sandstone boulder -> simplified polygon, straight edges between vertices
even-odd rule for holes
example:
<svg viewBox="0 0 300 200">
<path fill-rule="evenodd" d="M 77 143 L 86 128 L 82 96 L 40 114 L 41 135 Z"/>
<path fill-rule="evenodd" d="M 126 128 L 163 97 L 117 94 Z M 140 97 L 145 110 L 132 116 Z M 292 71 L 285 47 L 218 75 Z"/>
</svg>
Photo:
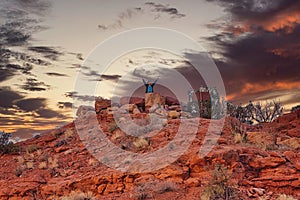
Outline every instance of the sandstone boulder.
<svg viewBox="0 0 300 200">
<path fill-rule="evenodd" d="M 130 113 L 133 113 L 134 110 L 138 108 L 137 107 L 135 104 L 126 104 L 122 106 L 121 105 L 120 110 L 125 110 Z"/>
<path fill-rule="evenodd" d="M 249 163 L 251 167 L 258 169 L 260 169 L 272 167 L 276 167 L 280 165 L 285 163 L 287 161 L 283 158 L 279 157 L 267 157 L 263 158 L 257 158 L 252 161 Z"/>
<path fill-rule="evenodd" d="M 178 119 L 180 117 L 180 113 L 176 111 L 172 111 L 168 112 L 168 117 L 172 119 Z"/>
<path fill-rule="evenodd" d="M 179 105 L 180 104 L 179 101 L 175 98 L 167 96 L 166 99 L 166 105 L 170 106 L 175 105 Z"/>
<path fill-rule="evenodd" d="M 120 103 L 121 105 L 130 104 L 134 104 L 138 106 L 139 107 L 140 107 L 144 106 L 145 100 L 143 98 L 139 97 L 123 97 L 121 98 L 120 99 Z"/>
<path fill-rule="evenodd" d="M 146 111 L 150 111 L 149 110 L 152 106 L 157 104 L 161 105 L 165 105 L 166 100 L 165 97 L 164 97 L 157 93 L 146 93 L 145 96 L 145 105 Z"/>
<path fill-rule="evenodd" d="M 83 116 L 89 111 L 94 111 L 94 108 L 91 106 L 86 106 L 82 105 L 80 106 L 79 106 L 78 110 L 77 108 L 76 116 L 81 117 L 79 116 Z"/>
<path fill-rule="evenodd" d="M 106 109 L 111 106 L 111 100 L 104 99 L 100 97 L 98 98 L 96 98 L 95 103 L 95 109 L 96 113 L 98 113 L 103 110 Z"/>
<path fill-rule="evenodd" d="M 285 140 L 278 143 L 278 144 L 286 146 L 293 149 L 300 149 L 300 138 L 292 138 Z"/>
</svg>

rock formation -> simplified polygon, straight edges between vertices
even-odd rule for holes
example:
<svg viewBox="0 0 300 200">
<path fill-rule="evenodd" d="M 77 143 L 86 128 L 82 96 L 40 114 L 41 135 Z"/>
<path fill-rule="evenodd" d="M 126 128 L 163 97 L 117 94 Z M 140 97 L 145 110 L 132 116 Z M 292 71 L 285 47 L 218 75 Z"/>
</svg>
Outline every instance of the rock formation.
<svg viewBox="0 0 300 200">
<path fill-rule="evenodd" d="M 110 108 L 109 101 L 100 99 L 96 104 L 97 115 L 91 108 L 80 108 L 77 120 L 85 120 L 80 127 L 76 127 L 74 122 L 39 136 L 16 144 L 20 149 L 19 153 L 0 155 L 0 199 L 23 199 L 27 200 L 36 199 L 59 199 L 64 196 L 70 195 L 72 191 L 92 194 L 97 199 L 118 199 L 122 200 L 133 199 L 199 199 L 213 189 L 210 183 L 214 176 L 212 172 L 220 166 L 226 167 L 226 176 L 228 180 L 224 186 L 230 188 L 229 192 L 234 193 L 236 199 L 277 199 L 279 195 L 290 195 L 296 199 L 300 199 L 300 151 L 299 147 L 300 129 L 300 120 L 298 111 L 282 116 L 272 123 L 260 124 L 254 126 L 244 125 L 247 133 L 245 141 L 237 142 L 236 137 L 242 133 L 232 126 L 235 119 L 228 117 L 220 136 L 219 133 L 212 133 L 206 141 L 211 142 L 214 138 L 218 141 L 216 146 L 204 157 L 198 156 L 199 149 L 203 143 L 210 120 L 199 118 L 188 119 L 188 113 L 183 113 L 186 119 L 178 119 L 178 111 L 172 111 L 175 117 L 168 118 L 162 127 L 153 127 L 147 113 L 133 113 L 136 107 L 129 105 L 125 106 L 134 122 L 141 126 L 139 130 L 134 127 L 129 130 L 152 136 L 140 135 L 136 137 L 127 134 L 117 126 L 111 112 L 118 112 L 119 107 Z M 78 128 L 84 128 L 88 130 L 84 137 L 92 139 L 97 145 L 103 145 L 94 138 L 92 116 L 98 122 L 106 137 L 116 146 L 127 151 L 142 154 L 156 151 L 164 147 L 169 147 L 169 153 L 166 159 L 175 153 L 181 146 L 173 147 L 170 143 L 176 136 L 181 120 L 186 120 L 182 127 L 186 132 L 186 139 L 190 137 L 189 132 L 192 125 L 197 127 L 196 137 L 189 148 L 174 162 L 167 166 L 157 170 L 145 173 L 122 172 L 112 169 L 95 159 L 84 144 L 84 139 L 78 136 Z M 157 95 L 151 95 L 146 102 L 149 107 L 153 102 L 164 104 L 164 99 Z M 120 114 L 119 121 L 127 122 L 125 117 Z M 158 165 L 160 161 L 154 161 L 153 166 Z M 151 124 L 148 128 L 142 128 L 147 124 Z M 259 138 L 263 138 L 264 142 L 260 142 Z M 126 162 L 132 162 L 128 157 Z M 133 167 L 139 168 L 138 163 Z"/>
</svg>

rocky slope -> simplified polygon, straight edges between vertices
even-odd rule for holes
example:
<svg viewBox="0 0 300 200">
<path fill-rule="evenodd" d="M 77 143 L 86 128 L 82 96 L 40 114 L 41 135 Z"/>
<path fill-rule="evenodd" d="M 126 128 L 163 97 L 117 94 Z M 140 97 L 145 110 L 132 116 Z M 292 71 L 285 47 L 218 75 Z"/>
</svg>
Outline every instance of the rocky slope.
<svg viewBox="0 0 300 200">
<path fill-rule="evenodd" d="M 222 194 L 222 188 L 228 193 L 229 199 L 256 199 L 260 197 L 266 199 L 277 199 L 281 194 L 291 195 L 296 199 L 300 197 L 300 112 L 294 112 L 283 116 L 271 123 L 252 126 L 241 124 L 233 118 L 227 118 L 220 136 L 217 134 L 205 139 L 210 120 L 198 118 L 184 119 L 184 129 L 187 133 L 186 137 L 192 137 L 188 133 L 191 127 L 197 127 L 196 135 L 188 149 L 176 161 L 165 167 L 154 171 L 139 173 L 139 165 L 131 165 L 137 167 L 136 172 L 121 172 L 108 167 L 97 160 L 87 149 L 83 142 L 84 138 L 79 138 L 74 122 L 45 134 L 17 144 L 21 151 L 12 155 L 0 155 L 0 199 L 60 199 L 69 195 L 80 196 L 80 192 L 84 192 L 86 196 L 92 196 L 97 199 L 206 199 L 214 193 Z M 162 127 L 152 137 L 136 137 L 126 134 L 116 126 L 112 114 L 112 108 L 108 108 L 110 103 L 100 100 L 96 108 L 98 115 L 88 109 L 80 111 L 78 120 L 85 119 L 83 126 L 95 125 L 89 119 L 90 115 L 95 115 L 107 138 L 115 145 L 127 151 L 142 154 L 156 151 L 167 145 L 174 139 L 182 121 L 176 117 L 169 117 Z M 217 144 L 210 153 L 203 157 L 199 157 L 199 150 L 203 143 L 211 142 L 217 137 Z M 130 116 L 140 123 L 145 123 L 139 119 L 147 119 L 148 114 L 144 113 L 132 112 L 136 108 L 132 108 Z M 86 132 L 86 137 L 90 137 L 94 132 Z M 170 148 L 170 155 L 177 150 Z"/>
</svg>

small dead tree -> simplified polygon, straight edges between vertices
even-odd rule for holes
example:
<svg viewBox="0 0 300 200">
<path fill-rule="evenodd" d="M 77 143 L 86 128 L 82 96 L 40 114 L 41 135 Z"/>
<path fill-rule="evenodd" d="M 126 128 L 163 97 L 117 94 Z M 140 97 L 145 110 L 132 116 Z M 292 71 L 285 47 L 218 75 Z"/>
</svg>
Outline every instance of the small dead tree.
<svg viewBox="0 0 300 200">
<path fill-rule="evenodd" d="M 227 113 L 231 116 L 236 118 L 240 121 L 244 123 L 252 124 L 255 121 L 259 123 L 264 122 L 271 122 L 275 119 L 283 114 L 283 107 L 282 107 L 280 102 L 275 100 L 267 102 L 263 105 L 260 101 L 254 104 L 250 101 L 248 105 L 244 106 L 240 105 L 236 106 L 230 103 L 227 104 Z"/>
<path fill-rule="evenodd" d="M 251 118 L 257 122 L 261 123 L 262 122 L 271 122 L 275 119 L 283 114 L 283 107 L 282 107 L 280 102 L 275 100 L 269 102 L 267 102 L 264 104 L 263 104 L 260 102 L 258 102 L 254 105 L 250 102 L 248 109 L 248 112 L 251 112 Z"/>
</svg>

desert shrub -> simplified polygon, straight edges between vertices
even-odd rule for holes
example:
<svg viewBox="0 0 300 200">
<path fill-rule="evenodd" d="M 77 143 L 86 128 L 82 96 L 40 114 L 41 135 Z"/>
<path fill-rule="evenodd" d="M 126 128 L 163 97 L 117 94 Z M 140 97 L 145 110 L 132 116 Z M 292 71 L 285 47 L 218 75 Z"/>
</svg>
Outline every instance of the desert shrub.
<svg viewBox="0 0 300 200">
<path fill-rule="evenodd" d="M 148 190 L 146 186 L 145 188 L 144 185 L 140 185 L 135 188 L 134 189 L 133 198 L 137 200 L 144 200 L 148 198 L 152 197 L 151 192 L 150 194 Z"/>
<path fill-rule="evenodd" d="M 108 132 L 112 132 L 116 130 L 118 127 L 118 125 L 114 122 L 112 123 L 110 123 L 108 128 Z"/>
<path fill-rule="evenodd" d="M 31 145 L 26 148 L 26 153 L 29 154 L 30 154 L 38 150 L 40 148 L 35 144 Z"/>
<path fill-rule="evenodd" d="M 138 138 L 137 137 L 133 143 L 134 146 L 139 149 L 142 149 L 148 146 L 149 146 L 150 142 L 150 139 L 149 138 L 139 137 Z"/>
<path fill-rule="evenodd" d="M 59 199 L 64 200 L 95 200 L 97 199 L 92 192 L 86 192 L 86 193 L 78 191 L 73 191 L 67 196 L 62 197 Z"/>
<path fill-rule="evenodd" d="M 297 200 L 293 197 L 285 194 L 280 194 L 277 199 L 278 200 Z"/>
<path fill-rule="evenodd" d="M 255 103 L 255 104 L 250 101 L 248 105 L 244 106 L 240 105 L 236 106 L 230 103 L 228 103 L 227 107 L 227 111 L 229 115 L 236 118 L 242 122 L 251 124 L 255 122 L 261 123 L 262 122 L 271 122 L 283 114 L 283 107 L 282 107 L 280 102 L 275 100 L 264 103 L 258 102 Z"/>
<path fill-rule="evenodd" d="M 156 192 L 160 194 L 167 192 L 174 191 L 175 191 L 179 188 L 177 186 L 174 182 L 168 181 L 164 181 L 166 182 L 162 182 L 159 184 L 157 186 Z"/>
<path fill-rule="evenodd" d="M 55 145 L 54 146 L 55 148 L 65 145 L 67 145 L 67 141 L 63 139 L 64 140 L 57 141 Z"/>
<path fill-rule="evenodd" d="M 148 198 L 148 193 L 147 192 L 142 189 L 144 188 L 139 187 L 135 190 L 134 194 L 134 198 L 138 200 L 144 200 Z"/>
<path fill-rule="evenodd" d="M 48 165 L 50 169 L 54 169 L 59 167 L 58 160 L 59 159 L 55 156 L 53 157 L 49 157 L 48 160 Z"/>
<path fill-rule="evenodd" d="M 10 133 L 6 133 L 3 131 L 1 131 L 0 134 L 0 152 L 6 154 L 10 153 L 15 152 L 18 150 L 17 146 L 15 146 L 13 142 L 10 141 L 11 135 Z"/>
<path fill-rule="evenodd" d="M 73 130 L 69 129 L 65 131 L 64 134 L 65 140 L 67 140 L 73 138 L 75 134 Z"/>
<path fill-rule="evenodd" d="M 34 169 L 34 163 L 30 161 L 29 161 L 27 162 L 26 163 L 26 168 L 29 169 Z"/>
<path fill-rule="evenodd" d="M 25 170 L 26 170 L 26 166 L 25 165 L 21 165 L 17 167 L 14 173 L 17 177 L 20 177 Z"/>
<path fill-rule="evenodd" d="M 243 143 L 247 141 L 247 128 L 241 121 L 234 119 L 230 119 L 230 126 L 232 134 L 234 141 L 235 145 L 237 143 Z"/>
<path fill-rule="evenodd" d="M 237 199 L 234 188 L 230 186 L 228 182 L 229 178 L 227 173 L 227 169 L 222 165 L 216 165 L 213 171 L 212 172 L 212 177 L 204 191 L 204 193 L 201 197 L 202 200 L 215 200 L 219 199 L 226 200 L 230 200 Z"/>
<path fill-rule="evenodd" d="M 299 110 L 300 110 L 300 105 L 298 105 L 293 107 L 292 106 L 291 112 L 295 112 Z"/>
<path fill-rule="evenodd" d="M 44 162 L 40 162 L 38 166 L 39 169 L 46 169 L 47 167 L 47 162 L 43 161 Z"/>
</svg>

